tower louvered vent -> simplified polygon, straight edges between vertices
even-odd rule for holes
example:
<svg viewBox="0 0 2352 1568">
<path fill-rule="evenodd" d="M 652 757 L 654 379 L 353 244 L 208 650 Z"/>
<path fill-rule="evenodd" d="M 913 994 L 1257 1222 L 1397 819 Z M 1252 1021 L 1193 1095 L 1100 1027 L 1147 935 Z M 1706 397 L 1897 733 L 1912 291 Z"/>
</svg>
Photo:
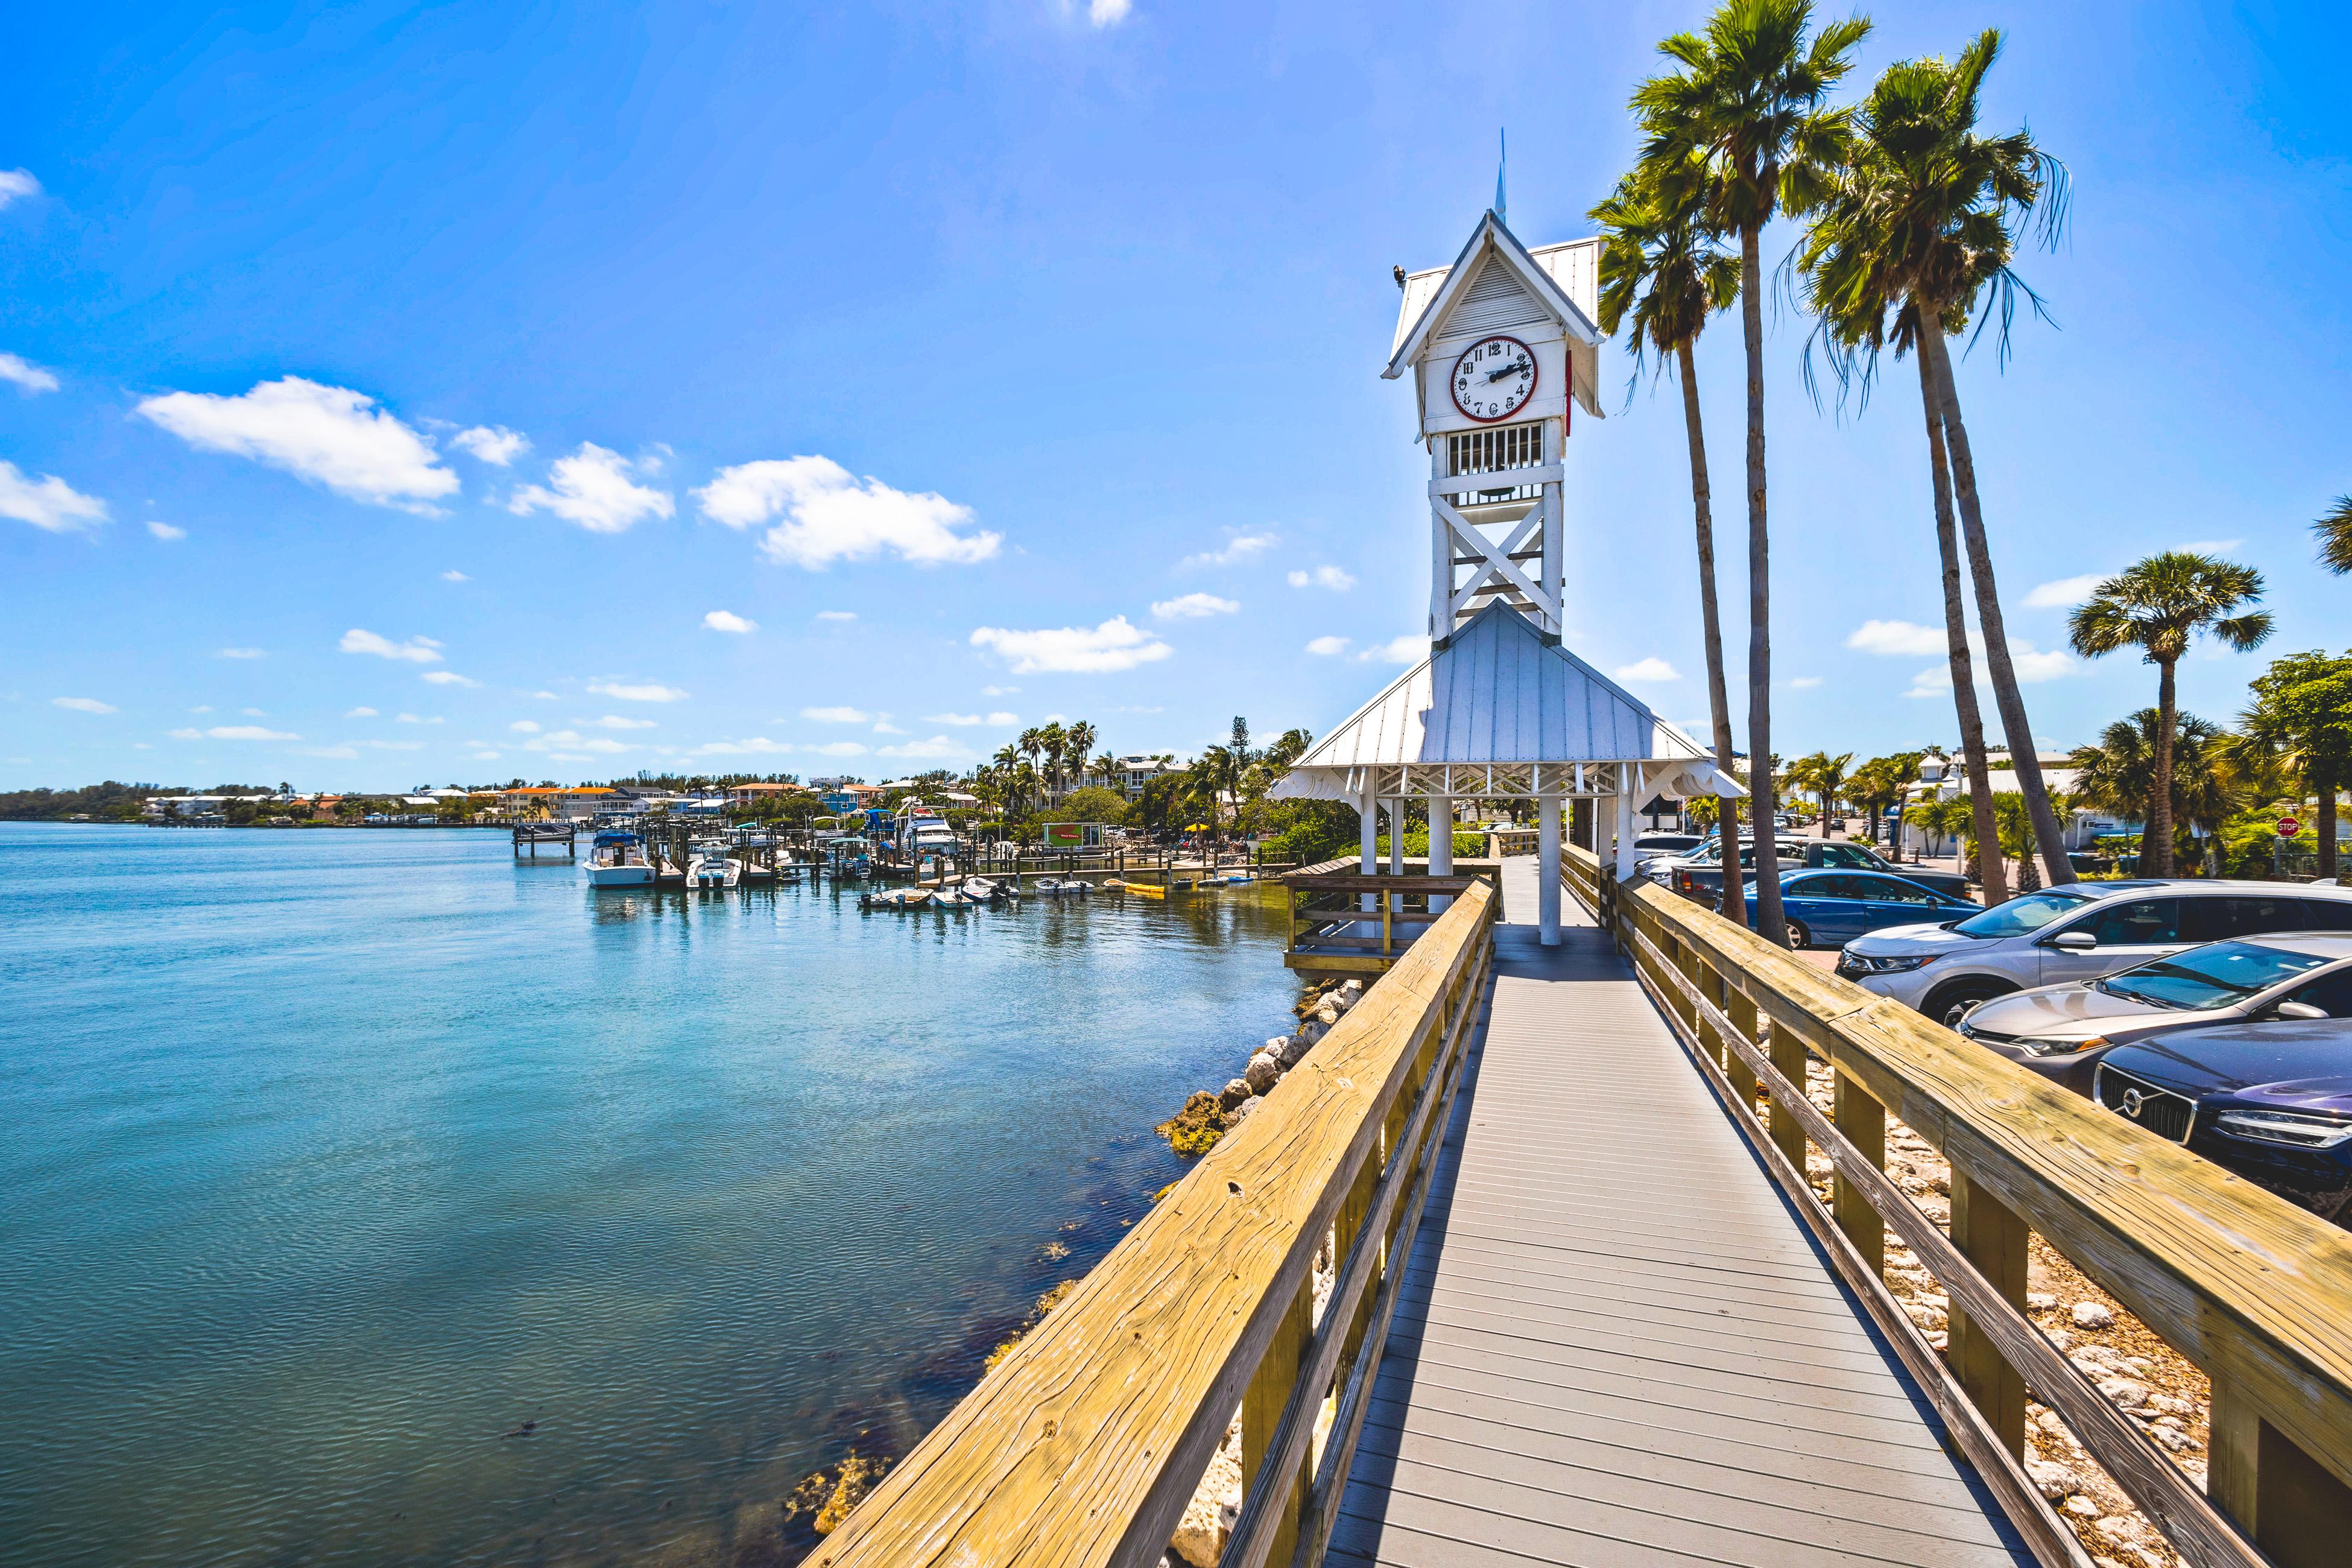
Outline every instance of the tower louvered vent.
<svg viewBox="0 0 2352 1568">
<path fill-rule="evenodd" d="M 1508 331 L 1547 324 L 1550 317 L 1526 289 L 1511 269 L 1489 258 L 1444 324 L 1446 337 Z"/>
</svg>

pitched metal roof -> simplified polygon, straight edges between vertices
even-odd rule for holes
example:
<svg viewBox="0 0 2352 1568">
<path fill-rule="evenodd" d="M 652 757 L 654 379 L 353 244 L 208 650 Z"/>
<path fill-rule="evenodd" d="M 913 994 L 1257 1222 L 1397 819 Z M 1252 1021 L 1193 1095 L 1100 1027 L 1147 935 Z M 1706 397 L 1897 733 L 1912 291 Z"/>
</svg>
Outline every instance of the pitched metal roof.
<svg viewBox="0 0 2352 1568">
<path fill-rule="evenodd" d="M 1525 287 L 1559 316 L 1568 335 L 1590 346 L 1601 342 L 1601 334 L 1589 313 L 1549 268 L 1538 262 L 1494 213 L 1488 211 L 1450 268 L 1408 277 L 1405 307 L 1384 377 L 1399 376 L 1419 345 L 1432 336 L 1462 292 L 1475 280 L 1475 268 L 1467 265 L 1489 250 L 1518 275 Z M 1414 311 L 1416 280 L 1426 280 L 1421 308 Z"/>
<path fill-rule="evenodd" d="M 1404 764 L 1460 765 L 1664 759 L 1706 760 L 1705 749 L 1565 647 L 1549 643 L 1526 617 L 1497 602 L 1490 604 L 1450 639 L 1314 745 L 1295 765 L 1295 771 Z"/>
</svg>

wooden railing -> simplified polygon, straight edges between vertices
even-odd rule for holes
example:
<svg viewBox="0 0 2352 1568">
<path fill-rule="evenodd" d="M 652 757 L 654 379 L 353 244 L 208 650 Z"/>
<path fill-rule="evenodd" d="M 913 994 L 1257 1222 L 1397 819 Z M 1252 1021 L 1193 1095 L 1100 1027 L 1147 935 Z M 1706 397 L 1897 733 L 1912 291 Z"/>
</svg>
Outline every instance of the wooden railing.
<svg viewBox="0 0 2352 1568">
<path fill-rule="evenodd" d="M 1904 1358 L 2045 1563 L 2083 1561 L 2018 1471 L 2028 1391 L 2051 1408 L 2190 1563 L 2317 1568 L 2352 1562 L 2352 1237 L 2192 1153 L 1958 1037 L 1906 1008 L 1817 970 L 1707 910 L 1642 883 L 1620 886 L 1590 852 L 1567 848 L 1561 879 L 1611 931 L 1733 1115 Z M 2209 1490 L 2200 1490 L 2042 1335 L 2024 1312 L 2030 1235 L 2036 1233 L 2212 1381 Z M 1938 1357 L 1887 1293 L 1881 1272 L 1886 1230 L 1893 1229 L 1949 1295 L 1948 1359 Z M 1949 1235 L 1885 1174 L 1887 1117 L 1896 1117 L 1945 1156 L 1952 1173 Z M 1825 1116 L 1803 1092 L 1809 1058 L 1834 1070 L 1834 1110 Z M 1832 1202 L 1822 1206 L 1804 1177 L 1809 1142 L 1834 1168 Z"/>
<path fill-rule="evenodd" d="M 1403 875 L 1363 872 L 1356 859 L 1325 861 L 1284 874 L 1279 879 L 1289 901 L 1289 935 L 1284 962 L 1293 970 L 1327 974 L 1381 974 L 1424 931 L 1442 918 L 1446 903 L 1479 880 L 1489 886 L 1497 900 L 1492 917 L 1500 920 L 1499 873 L 1492 870 L 1444 876 L 1427 875 L 1417 868 Z"/>
<path fill-rule="evenodd" d="M 1242 1423 L 1244 1503 L 1223 1561 L 1227 1568 L 1316 1563 L 1335 1517 L 1470 1034 L 1490 972 L 1495 896 L 1475 883 L 1273 1089 L 992 1373 L 905 1458 L 808 1561 L 824 1568 L 998 1568 L 1013 1563 L 1148 1566 L 1159 1561 L 1237 1410 Z M 1328 1246 L 1337 1276 L 1319 1320 L 1315 1311 L 1315 1258 Z"/>
</svg>

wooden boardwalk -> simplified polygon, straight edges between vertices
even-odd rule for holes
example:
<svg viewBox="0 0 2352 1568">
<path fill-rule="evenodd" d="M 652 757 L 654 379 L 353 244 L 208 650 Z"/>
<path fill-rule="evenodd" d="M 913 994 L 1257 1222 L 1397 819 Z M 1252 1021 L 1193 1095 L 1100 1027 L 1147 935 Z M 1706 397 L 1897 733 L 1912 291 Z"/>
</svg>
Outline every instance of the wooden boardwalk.
<svg viewBox="0 0 2352 1568">
<path fill-rule="evenodd" d="M 2007 1568 L 2033 1562 L 1977 1479 L 1947 1451 L 1932 1411 L 1829 1267 L 1621 960 L 1570 900 L 1563 946 L 1541 949 L 1530 922 L 1498 927 L 1491 1009 L 1455 1108 L 1327 1560 L 1423 1568 L 1462 1565 L 1895 1564 L 1937 1568 Z M 1506 911 L 1530 918 L 1536 907 L 1533 863 L 1521 858 L 1505 865 Z"/>
</svg>

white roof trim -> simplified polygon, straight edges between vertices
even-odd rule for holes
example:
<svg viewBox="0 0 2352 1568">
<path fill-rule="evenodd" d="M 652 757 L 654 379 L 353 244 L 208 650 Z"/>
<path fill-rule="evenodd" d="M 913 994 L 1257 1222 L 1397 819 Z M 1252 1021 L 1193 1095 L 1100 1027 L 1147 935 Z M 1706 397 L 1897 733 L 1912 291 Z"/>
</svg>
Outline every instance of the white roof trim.
<svg viewBox="0 0 2352 1568">
<path fill-rule="evenodd" d="M 1490 249 L 1517 274 L 1523 287 L 1549 307 L 1559 319 L 1570 336 L 1592 348 L 1603 341 L 1598 329 L 1544 268 L 1539 265 L 1492 210 L 1486 212 L 1450 269 L 1444 282 L 1398 345 L 1382 374 L 1384 379 L 1394 379 L 1418 358 L 1470 284 L 1477 268 L 1471 264 Z"/>
</svg>

